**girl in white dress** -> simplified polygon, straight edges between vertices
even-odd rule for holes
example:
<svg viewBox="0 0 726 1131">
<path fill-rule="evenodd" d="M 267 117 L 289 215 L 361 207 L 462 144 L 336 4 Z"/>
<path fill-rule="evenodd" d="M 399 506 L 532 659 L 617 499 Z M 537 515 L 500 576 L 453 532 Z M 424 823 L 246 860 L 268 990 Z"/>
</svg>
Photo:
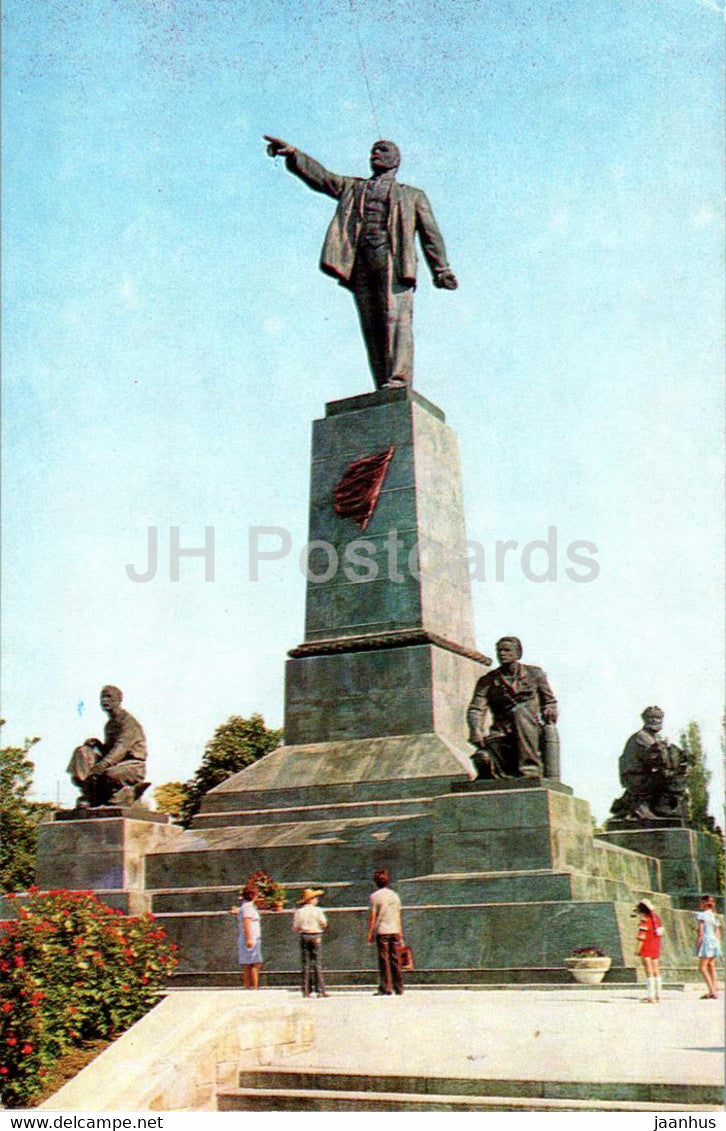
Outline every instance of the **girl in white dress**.
<svg viewBox="0 0 726 1131">
<path fill-rule="evenodd" d="M 712 896 L 705 896 L 701 898 L 700 909 L 696 916 L 698 923 L 698 933 L 696 947 L 700 973 L 707 987 L 707 992 L 701 997 L 705 999 L 717 999 L 716 959 L 722 956 L 721 939 L 721 928 L 718 918 L 715 913 L 715 902 Z"/>
</svg>

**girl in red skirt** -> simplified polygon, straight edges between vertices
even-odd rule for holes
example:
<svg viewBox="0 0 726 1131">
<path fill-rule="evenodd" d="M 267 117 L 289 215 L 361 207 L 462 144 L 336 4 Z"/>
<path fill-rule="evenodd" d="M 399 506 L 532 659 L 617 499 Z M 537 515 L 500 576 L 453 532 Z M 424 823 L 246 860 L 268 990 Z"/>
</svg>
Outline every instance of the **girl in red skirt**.
<svg viewBox="0 0 726 1131">
<path fill-rule="evenodd" d="M 659 967 L 659 961 L 661 946 L 661 940 L 664 930 L 660 919 L 649 901 L 645 900 L 638 903 L 636 911 L 642 916 L 638 927 L 638 937 L 637 954 L 641 959 L 645 968 L 648 996 L 642 1001 L 649 1003 L 660 1001 L 662 984 Z"/>
</svg>

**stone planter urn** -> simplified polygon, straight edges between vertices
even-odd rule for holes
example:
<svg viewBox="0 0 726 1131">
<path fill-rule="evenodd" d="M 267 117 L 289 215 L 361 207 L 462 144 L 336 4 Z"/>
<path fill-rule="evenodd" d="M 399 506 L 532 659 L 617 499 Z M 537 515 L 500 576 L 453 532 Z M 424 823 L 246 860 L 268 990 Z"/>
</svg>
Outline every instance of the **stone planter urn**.
<svg viewBox="0 0 726 1131">
<path fill-rule="evenodd" d="M 612 957 L 597 955 L 574 955 L 565 959 L 565 966 L 575 981 L 581 984 L 594 985 L 601 983 L 612 964 Z"/>
</svg>

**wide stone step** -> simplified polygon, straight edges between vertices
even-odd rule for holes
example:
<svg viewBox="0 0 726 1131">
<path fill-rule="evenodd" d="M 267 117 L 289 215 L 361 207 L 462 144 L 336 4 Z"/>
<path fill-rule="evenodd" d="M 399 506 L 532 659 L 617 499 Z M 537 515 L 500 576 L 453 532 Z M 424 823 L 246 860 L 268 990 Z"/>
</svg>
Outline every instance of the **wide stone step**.
<svg viewBox="0 0 726 1131">
<path fill-rule="evenodd" d="M 636 892 L 619 881 L 594 876 L 574 870 L 560 871 L 549 869 L 528 869 L 512 871 L 486 871 L 463 873 L 441 873 L 398 880 L 396 885 L 405 905 L 484 903 L 536 902 L 561 900 L 586 902 L 595 901 L 632 900 L 636 898 L 662 898 L 647 887 Z"/>
<path fill-rule="evenodd" d="M 432 905 L 456 906 L 469 902 L 478 904 L 507 901 L 557 900 L 600 901 L 650 899 L 659 901 L 659 905 L 673 902 L 668 898 L 648 890 L 634 892 L 615 881 L 594 878 L 578 873 L 559 873 L 543 870 L 532 870 L 524 872 L 479 873 L 425 876 L 399 880 L 395 886 L 407 907 Z M 146 892 L 153 914 L 196 912 L 225 912 L 237 902 L 242 883 L 214 886 L 160 888 Z M 285 908 L 294 908 L 304 888 L 324 886 L 323 905 L 329 908 L 368 908 L 371 881 L 323 883 L 318 875 L 299 880 L 285 880 Z"/>
<path fill-rule="evenodd" d="M 435 874 L 399 880 L 396 885 L 406 907 L 459 905 L 469 903 L 552 901 L 558 900 L 599 901 L 650 899 L 659 901 L 659 906 L 672 903 L 670 898 L 648 890 L 634 891 L 617 882 L 574 872 L 554 872 L 550 870 L 530 870 L 449 874 Z M 147 892 L 151 909 L 155 914 L 193 912 L 225 912 L 239 900 L 240 883 L 213 886 L 160 888 Z M 368 908 L 372 881 L 322 883 L 319 875 L 285 882 L 285 906 L 289 909 L 295 906 L 304 888 L 324 886 L 323 905 L 330 908 Z"/>
<path fill-rule="evenodd" d="M 236 884 L 207 887 L 157 889 L 149 892 L 153 914 L 196 912 L 225 912 L 238 903 L 242 882 Z M 357 884 L 346 882 L 336 882 L 325 885 L 325 907 L 367 907 L 371 886 L 369 882 Z M 286 908 L 295 907 L 303 889 L 318 886 L 317 877 L 304 881 L 286 882 Z"/>
<path fill-rule="evenodd" d="M 272 1112 L 312 1111 L 319 1112 L 512 1112 L 626 1112 L 663 1113 L 663 1104 L 622 1101 L 563 1100 L 531 1098 L 464 1096 L 457 1097 L 429 1095 L 425 1097 L 410 1096 L 399 1093 L 335 1092 L 309 1090 L 239 1089 L 221 1091 L 217 1097 L 217 1110 L 221 1112 L 245 1111 Z M 667 1111 L 722 1111 L 720 1105 L 684 1104 L 669 1103 Z"/>
<path fill-rule="evenodd" d="M 363 817 L 353 813 L 345 817 L 336 818 L 328 817 L 304 821 L 291 820 L 269 824 L 263 820 L 248 826 L 225 825 L 217 828 L 190 828 L 168 849 L 149 854 L 149 860 L 169 856 L 255 847 L 278 847 L 290 844 L 303 845 L 333 838 L 345 842 L 360 838 L 364 840 L 380 831 L 384 833 L 399 829 L 406 835 L 413 835 L 413 829 L 428 827 L 426 816 L 418 813 L 395 813 L 388 816 L 375 815 Z"/>
<path fill-rule="evenodd" d="M 720 1109 L 720 1087 L 703 1084 L 675 1084 L 646 1081 L 564 1081 L 416 1075 L 371 1075 L 326 1069 L 298 1070 L 272 1066 L 268 1068 L 240 1072 L 238 1088 L 226 1090 L 219 1100 L 219 1110 L 249 1110 L 245 1104 L 283 1103 L 283 1108 L 259 1106 L 256 1110 L 541 1110 L 579 1110 L 703 1110 L 705 1105 Z"/>
<path fill-rule="evenodd" d="M 289 823 L 316 820 L 330 820 L 358 818 L 374 818 L 383 819 L 393 816 L 424 816 L 431 804 L 431 798 L 417 798 L 405 799 L 286 806 L 277 808 L 244 808 L 214 812 L 202 812 L 193 819 L 191 829 L 214 828 L 232 826 Z"/>
<path fill-rule="evenodd" d="M 420 875 L 432 871 L 430 822 L 427 816 L 394 814 L 387 818 L 372 817 L 343 820 L 314 820 L 273 824 L 188 830 L 170 850 L 149 854 L 145 861 L 145 881 L 147 889 L 238 886 L 251 873 L 262 868 L 284 884 L 306 881 L 312 877 L 317 884 L 349 881 L 353 875 L 369 881 L 375 867 L 388 866 L 399 875 Z"/>
</svg>

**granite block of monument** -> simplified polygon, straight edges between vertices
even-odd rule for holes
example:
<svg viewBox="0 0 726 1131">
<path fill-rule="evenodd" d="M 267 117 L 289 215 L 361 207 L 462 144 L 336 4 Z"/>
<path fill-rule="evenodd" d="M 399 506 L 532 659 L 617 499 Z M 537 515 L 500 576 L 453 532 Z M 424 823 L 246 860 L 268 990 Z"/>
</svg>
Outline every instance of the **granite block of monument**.
<svg viewBox="0 0 726 1131">
<path fill-rule="evenodd" d="M 43 890 L 57 889 L 107 891 L 138 891 L 144 888 L 146 857 L 152 850 L 173 844 L 182 834 L 181 828 L 169 824 L 166 815 L 149 813 L 143 810 L 116 810 L 109 808 L 100 811 L 91 809 L 54 814 L 54 819 L 39 825 L 35 884 Z"/>
<path fill-rule="evenodd" d="M 325 417 L 314 422 L 310 484 L 309 543 L 314 547 L 309 560 L 304 640 L 290 652 L 286 671 L 285 746 L 210 792 L 202 812 L 212 811 L 224 798 L 254 798 L 254 805 L 271 804 L 299 789 L 317 792 L 317 801 L 341 799 L 341 787 L 356 786 L 356 798 L 399 797 L 407 788 L 429 794 L 476 776 L 467 749 L 465 712 L 474 684 L 490 663 L 475 647 L 462 492 L 456 437 L 440 409 L 407 388 L 393 388 L 328 404 Z"/>
</svg>

